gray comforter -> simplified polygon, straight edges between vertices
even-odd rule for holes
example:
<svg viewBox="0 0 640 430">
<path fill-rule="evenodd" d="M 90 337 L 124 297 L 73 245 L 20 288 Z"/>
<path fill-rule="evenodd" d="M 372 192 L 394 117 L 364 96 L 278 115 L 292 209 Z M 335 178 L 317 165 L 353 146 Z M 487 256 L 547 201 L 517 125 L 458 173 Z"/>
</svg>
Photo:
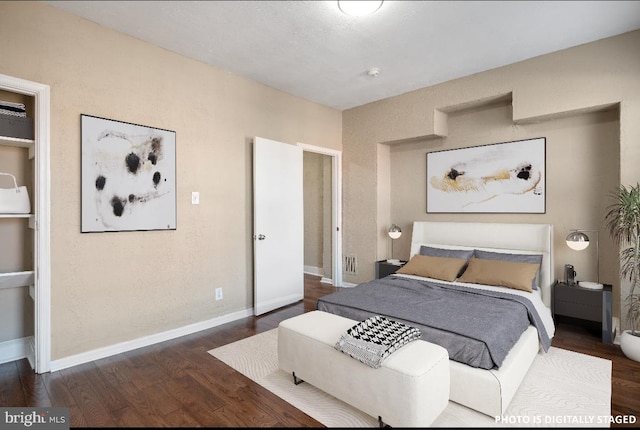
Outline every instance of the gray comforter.
<svg viewBox="0 0 640 430">
<path fill-rule="evenodd" d="M 534 306 L 527 298 L 516 295 L 410 278 L 393 275 L 378 279 L 322 297 L 318 300 L 317 309 L 360 321 L 374 315 L 381 315 L 421 329 L 423 340 L 440 345 L 447 349 L 450 359 L 483 369 L 499 368 L 507 354 L 530 324 L 537 328 L 542 346 L 546 351 L 550 345 L 550 339 Z"/>
</svg>

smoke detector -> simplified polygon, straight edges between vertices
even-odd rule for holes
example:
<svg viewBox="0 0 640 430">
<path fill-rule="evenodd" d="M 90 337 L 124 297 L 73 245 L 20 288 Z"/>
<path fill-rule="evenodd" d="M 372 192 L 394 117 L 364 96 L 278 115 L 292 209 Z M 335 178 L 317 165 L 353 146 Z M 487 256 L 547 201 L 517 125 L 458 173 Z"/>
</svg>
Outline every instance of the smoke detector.
<svg viewBox="0 0 640 430">
<path fill-rule="evenodd" d="M 367 74 L 372 77 L 377 77 L 379 74 L 380 70 L 377 68 L 372 68 L 367 71 Z"/>
</svg>

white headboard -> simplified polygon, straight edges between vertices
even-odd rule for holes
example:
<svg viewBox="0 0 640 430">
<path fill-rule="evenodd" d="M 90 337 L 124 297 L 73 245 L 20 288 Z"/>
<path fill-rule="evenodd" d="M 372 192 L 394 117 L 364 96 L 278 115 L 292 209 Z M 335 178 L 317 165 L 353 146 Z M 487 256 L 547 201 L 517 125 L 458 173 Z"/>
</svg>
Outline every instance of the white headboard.
<svg viewBox="0 0 640 430">
<path fill-rule="evenodd" d="M 502 249 L 540 252 L 543 256 L 540 281 L 543 301 L 549 308 L 551 301 L 551 286 L 555 279 L 553 271 L 553 229 L 551 224 L 482 223 L 466 222 L 437 222 L 415 221 L 413 227 L 411 249 L 411 257 L 419 252 L 421 244 L 484 248 L 497 250 Z"/>
</svg>

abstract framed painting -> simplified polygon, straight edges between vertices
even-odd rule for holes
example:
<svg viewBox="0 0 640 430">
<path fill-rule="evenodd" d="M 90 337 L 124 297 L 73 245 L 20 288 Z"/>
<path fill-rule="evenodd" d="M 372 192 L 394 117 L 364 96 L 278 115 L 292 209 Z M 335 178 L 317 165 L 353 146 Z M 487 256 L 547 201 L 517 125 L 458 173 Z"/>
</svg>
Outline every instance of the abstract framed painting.
<svg viewBox="0 0 640 430">
<path fill-rule="evenodd" d="M 82 190 L 81 217 L 81 233 L 94 232 L 144 231 L 151 230 L 176 230 L 176 133 L 173 131 L 81 114 L 81 186 Z"/>
<path fill-rule="evenodd" d="M 545 168 L 546 158 L 546 137 L 491 144 L 458 149 L 431 152 L 427 153 L 427 185 L 426 189 L 427 213 L 521 213 L 544 214 L 546 210 Z"/>
</svg>

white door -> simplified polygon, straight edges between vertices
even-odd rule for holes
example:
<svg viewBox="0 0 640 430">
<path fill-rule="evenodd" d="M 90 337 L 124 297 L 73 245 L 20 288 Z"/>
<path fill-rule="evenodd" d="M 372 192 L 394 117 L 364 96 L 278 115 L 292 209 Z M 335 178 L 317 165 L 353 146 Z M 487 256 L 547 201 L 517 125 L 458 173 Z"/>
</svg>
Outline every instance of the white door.
<svg viewBox="0 0 640 430">
<path fill-rule="evenodd" d="M 254 239 L 254 314 L 259 315 L 303 299 L 304 293 L 304 229 L 303 206 L 303 152 L 300 147 L 257 137 L 255 136 L 253 145 Z"/>
</svg>

